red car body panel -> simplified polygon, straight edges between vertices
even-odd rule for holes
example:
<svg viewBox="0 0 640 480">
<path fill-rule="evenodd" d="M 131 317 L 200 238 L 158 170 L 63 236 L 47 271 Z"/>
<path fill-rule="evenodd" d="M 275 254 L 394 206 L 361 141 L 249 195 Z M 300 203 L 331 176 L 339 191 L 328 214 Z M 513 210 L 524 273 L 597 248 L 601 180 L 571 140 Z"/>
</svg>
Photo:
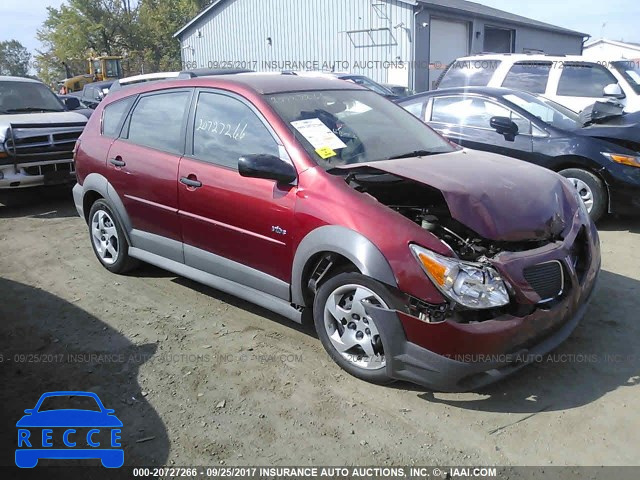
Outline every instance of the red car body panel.
<svg viewBox="0 0 640 480">
<path fill-rule="evenodd" d="M 411 242 L 444 256 L 457 256 L 450 247 L 432 233 L 368 195 L 354 190 L 341 177 L 324 172 L 310 157 L 265 97 L 283 81 L 279 75 L 256 77 L 215 77 L 148 84 L 119 91 L 102 102 L 86 126 L 76 156 L 78 182 L 81 186 L 89 173 L 97 173 L 108 178 L 128 213 L 133 228 L 174 240 L 263 272 L 286 283 L 292 283 L 292 265 L 298 248 L 308 234 L 325 225 L 338 225 L 361 234 L 381 252 L 393 273 L 398 291 L 433 306 L 447 302 L 409 251 Z M 565 262 L 572 254 L 574 242 L 582 232 L 587 236 L 590 266 L 580 280 L 575 271 L 570 272 L 570 292 L 551 307 L 536 307 L 532 313 L 521 317 L 505 314 L 491 320 L 474 323 L 458 323 L 450 319 L 440 323 L 427 323 L 404 312 L 396 312 L 409 343 L 446 357 L 468 354 L 495 354 L 516 351 L 552 333 L 577 314 L 589 296 L 600 267 L 597 230 L 577 212 L 577 202 L 556 174 L 527 164 L 519 165 L 491 154 L 456 152 L 429 157 L 376 162 L 345 167 L 356 168 L 367 166 L 440 189 L 454 218 L 488 239 L 507 241 L 539 239 L 561 234 L 563 238 L 528 252 L 502 252 L 489 260 L 510 285 L 514 301 L 522 305 L 536 305 L 541 299 L 523 277 L 523 267 L 555 260 Z M 98 129 L 104 107 L 123 97 L 171 88 L 214 88 L 236 93 L 254 106 L 272 128 L 299 174 L 296 184 L 282 186 L 271 180 L 241 177 L 237 170 L 206 163 L 186 156 L 168 154 L 101 136 Z M 297 87 L 310 90 L 327 88 L 328 82 L 307 79 Z M 517 205 L 512 202 L 519 178 L 529 182 Z M 195 189 L 178 181 L 182 177 L 202 182 L 202 187 Z M 361 90 L 358 86 L 342 82 L 332 88 Z M 108 159 L 125 160 L 126 166 L 113 166 Z M 483 158 L 484 166 L 473 163 L 476 155 Z M 488 162 L 494 167 L 486 171 Z"/>
<path fill-rule="evenodd" d="M 237 170 L 216 166 L 184 157 L 180 164 L 179 176 L 201 181 L 203 186 L 197 189 L 178 183 L 179 213 L 183 242 L 261 271 L 287 282 L 291 280 L 291 267 L 293 251 L 289 233 L 294 231 L 294 212 L 297 188 L 293 186 L 279 186 L 275 182 L 263 179 L 241 177 Z M 278 226 L 286 232 L 286 236 L 272 231 L 271 226 Z"/>
<path fill-rule="evenodd" d="M 177 178 L 181 155 L 154 150 L 119 139 L 114 141 L 108 152 L 106 166 L 110 182 L 120 195 L 134 229 L 158 235 L 177 241 L 182 240 L 178 211 Z M 120 167 L 109 163 L 112 159 L 126 162 L 125 166 Z"/>
</svg>

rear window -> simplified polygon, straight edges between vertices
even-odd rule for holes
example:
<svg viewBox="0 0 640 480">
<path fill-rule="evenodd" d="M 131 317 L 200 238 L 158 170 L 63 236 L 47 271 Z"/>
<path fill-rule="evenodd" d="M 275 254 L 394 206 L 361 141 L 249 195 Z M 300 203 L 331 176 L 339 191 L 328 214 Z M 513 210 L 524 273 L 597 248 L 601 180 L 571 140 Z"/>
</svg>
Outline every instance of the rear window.
<svg viewBox="0 0 640 480">
<path fill-rule="evenodd" d="M 102 123 L 102 134 L 107 137 L 116 138 L 119 136 L 121 128 L 124 118 L 128 112 L 135 98 L 136 97 L 130 97 L 114 102 L 106 106 L 103 112 Z"/>
<path fill-rule="evenodd" d="M 456 61 L 447 69 L 437 88 L 463 87 L 466 86 L 487 86 L 496 70 L 500 65 L 502 61 L 494 60 L 471 60 L 469 61 Z"/>
<path fill-rule="evenodd" d="M 502 84 L 503 87 L 517 90 L 521 90 L 533 93 L 545 93 L 551 67 L 551 62 L 520 62 L 513 65 Z"/>
<path fill-rule="evenodd" d="M 557 95 L 581 97 L 603 97 L 603 91 L 606 86 L 610 84 L 616 84 L 618 80 L 605 68 L 596 64 L 565 64 L 562 70 L 561 76 L 559 81 Z"/>
</svg>

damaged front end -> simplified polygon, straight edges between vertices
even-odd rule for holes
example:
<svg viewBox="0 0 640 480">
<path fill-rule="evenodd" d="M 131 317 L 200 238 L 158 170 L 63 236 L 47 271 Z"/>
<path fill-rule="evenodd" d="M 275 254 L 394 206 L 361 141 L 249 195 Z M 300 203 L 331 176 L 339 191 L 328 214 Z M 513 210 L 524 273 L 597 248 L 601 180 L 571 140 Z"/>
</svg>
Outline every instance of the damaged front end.
<svg viewBox="0 0 640 480">
<path fill-rule="evenodd" d="M 579 199 L 562 178 L 550 171 L 502 157 L 474 152 L 471 159 L 462 152 L 426 158 L 379 162 L 347 168 L 345 179 L 350 186 L 415 223 L 429 236 L 433 236 L 450 252 L 449 256 L 432 251 L 417 238 L 406 246 L 424 272 L 426 281 L 430 281 L 447 301 L 436 303 L 406 294 L 406 311 L 395 311 L 365 306 L 380 327 L 390 376 L 443 390 L 466 390 L 488 384 L 520 368 L 564 341 L 575 327 L 583 314 L 600 268 L 599 240 L 596 231 Z"/>
</svg>

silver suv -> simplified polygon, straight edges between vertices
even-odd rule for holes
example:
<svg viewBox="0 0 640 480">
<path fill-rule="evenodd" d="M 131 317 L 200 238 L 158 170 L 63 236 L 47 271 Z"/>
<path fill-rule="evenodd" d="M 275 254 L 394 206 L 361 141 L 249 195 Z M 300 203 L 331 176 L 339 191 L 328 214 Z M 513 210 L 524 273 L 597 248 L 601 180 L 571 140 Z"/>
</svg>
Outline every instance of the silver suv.
<svg viewBox="0 0 640 480">
<path fill-rule="evenodd" d="M 72 183 L 76 180 L 73 162 L 73 148 L 87 121 L 85 116 L 67 110 L 64 104 L 41 82 L 27 78 L 4 76 L 0 76 L 0 190 L 4 190 L 41 185 Z"/>
</svg>

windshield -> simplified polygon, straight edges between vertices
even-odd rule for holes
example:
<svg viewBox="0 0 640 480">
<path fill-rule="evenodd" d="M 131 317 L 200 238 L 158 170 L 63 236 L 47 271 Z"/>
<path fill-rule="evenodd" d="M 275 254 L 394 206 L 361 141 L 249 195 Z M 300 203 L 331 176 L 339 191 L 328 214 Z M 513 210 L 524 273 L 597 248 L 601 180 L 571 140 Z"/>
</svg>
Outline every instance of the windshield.
<svg viewBox="0 0 640 480">
<path fill-rule="evenodd" d="M 44 84 L 38 83 L 14 81 L 0 81 L 0 114 L 22 113 L 26 112 L 53 111 L 57 112 L 64 111 L 63 105 L 49 89 Z"/>
<path fill-rule="evenodd" d="M 504 99 L 518 106 L 539 119 L 556 128 L 567 130 L 575 130 L 579 128 L 579 117 L 577 113 L 557 103 L 543 97 L 522 92 L 510 93 L 502 96 Z"/>
<path fill-rule="evenodd" d="M 487 86 L 502 61 L 497 60 L 461 60 L 451 64 L 446 71 L 437 88 L 463 87 L 466 86 Z"/>
<path fill-rule="evenodd" d="M 372 162 L 404 156 L 414 153 L 418 156 L 435 153 L 444 153 L 453 151 L 454 147 L 422 122 L 399 106 L 371 91 L 359 90 L 330 90 L 326 91 L 292 92 L 270 95 L 266 98 L 282 118 L 312 158 L 323 168 L 328 169 L 342 165 Z"/>
<path fill-rule="evenodd" d="M 626 61 L 621 61 L 613 62 L 612 64 L 616 69 L 627 81 L 636 93 L 640 95 L 640 61 L 636 60 L 630 60 Z"/>
<path fill-rule="evenodd" d="M 106 77 L 111 78 L 119 78 L 123 75 L 120 69 L 120 64 L 119 60 L 114 59 L 110 59 L 105 61 L 106 73 Z"/>
</svg>

